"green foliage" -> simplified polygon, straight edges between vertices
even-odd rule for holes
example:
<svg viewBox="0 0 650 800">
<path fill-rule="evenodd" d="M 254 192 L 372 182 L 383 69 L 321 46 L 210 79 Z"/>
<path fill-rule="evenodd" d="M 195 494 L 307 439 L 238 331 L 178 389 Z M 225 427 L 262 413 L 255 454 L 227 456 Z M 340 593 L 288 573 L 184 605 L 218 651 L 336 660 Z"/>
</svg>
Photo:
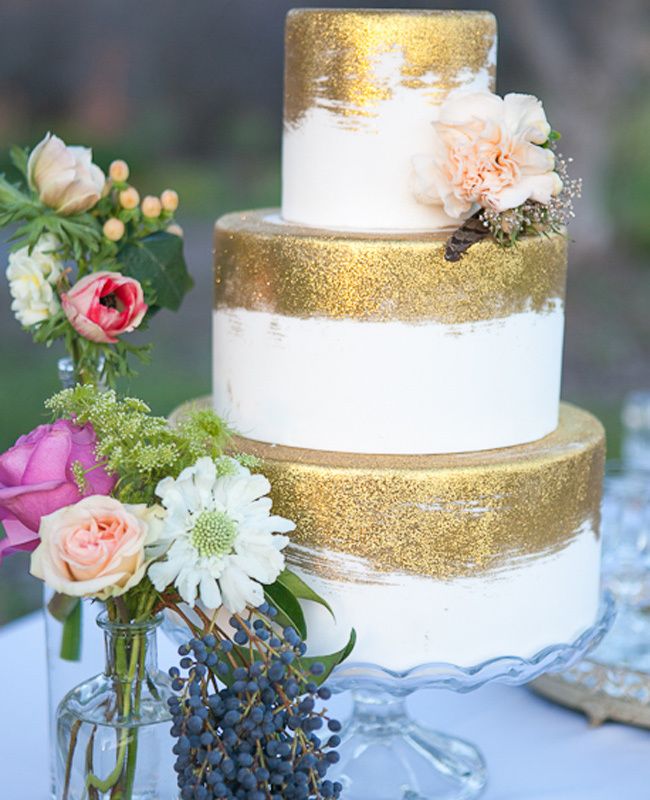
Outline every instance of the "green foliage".
<svg viewBox="0 0 650 800">
<path fill-rule="evenodd" d="M 552 148 L 553 144 L 561 139 L 561 134 L 557 131 L 552 129 L 549 134 L 547 141 L 541 146 L 547 148 Z"/>
<path fill-rule="evenodd" d="M 311 678 L 317 684 L 321 684 L 327 680 L 334 668 L 346 660 L 352 652 L 356 644 L 356 631 L 352 628 L 348 641 L 344 647 L 340 650 L 331 654 L 315 656 L 304 656 L 296 661 L 296 664 L 304 674 L 309 674 L 311 666 L 317 662 L 322 663 L 326 669 L 321 676 Z"/>
<path fill-rule="evenodd" d="M 220 417 L 210 409 L 196 408 L 178 422 L 176 428 L 179 433 L 188 442 L 188 447 L 194 454 L 195 460 L 204 455 L 207 447 L 215 447 L 219 453 L 224 452 L 232 434 L 230 429 Z M 241 459 L 237 459 L 245 466 Z"/>
<path fill-rule="evenodd" d="M 650 252 L 650 159 L 647 155 L 650 138 L 650 101 L 646 93 L 628 104 L 629 113 L 623 116 L 624 122 L 619 123 L 614 139 L 604 193 L 608 208 L 623 243 L 639 254 L 647 256 Z"/>
<path fill-rule="evenodd" d="M 172 427 L 166 418 L 152 415 L 148 406 L 137 398 L 119 398 L 113 390 L 103 392 L 91 385 L 79 385 L 55 395 L 46 402 L 46 406 L 56 417 L 73 419 L 80 424 L 91 423 L 97 436 L 97 453 L 108 471 L 118 476 L 118 482 L 113 494 L 123 502 L 151 504 L 155 502 L 155 489 L 159 481 L 168 476 L 176 477 L 185 468 L 194 464 L 199 457 L 206 456 L 216 459 L 222 456 L 228 439 L 228 429 L 213 411 L 190 412 L 187 421 L 177 427 Z"/>
<path fill-rule="evenodd" d="M 183 242 L 180 237 L 161 231 L 127 245 L 118 254 L 118 261 L 122 273 L 139 281 L 145 292 L 145 298 L 153 309 L 164 308 L 178 310 L 186 293 L 193 287 L 193 281 L 188 272 L 183 253 Z"/>
<path fill-rule="evenodd" d="M 307 627 L 303 611 L 298 600 L 291 591 L 277 581 L 274 583 L 264 587 L 265 595 L 266 599 L 278 609 L 277 623 L 283 627 L 288 626 L 293 626 L 303 640 L 307 634 Z"/>
<path fill-rule="evenodd" d="M 27 169 L 29 156 L 29 148 L 25 148 L 15 145 L 10 148 L 9 154 L 10 160 L 13 165 L 25 180 L 27 183 L 28 177 Z"/>
<path fill-rule="evenodd" d="M 330 614 L 334 617 L 332 609 L 325 599 L 319 595 L 297 575 L 286 568 L 276 579 L 276 583 L 280 585 L 293 594 L 294 597 L 300 600 L 308 600 L 316 603 L 322 606 L 328 610 Z"/>
<path fill-rule="evenodd" d="M 96 219 L 90 214 L 77 215 L 73 217 L 64 217 L 49 209 L 35 208 L 19 208 L 17 219 L 27 220 L 19 227 L 11 238 L 14 243 L 14 250 L 28 245 L 31 250 L 37 243 L 40 237 L 45 234 L 52 234 L 61 242 L 65 250 L 69 251 L 70 257 L 78 262 L 87 258 L 89 254 L 98 254 L 100 250 L 102 239 L 101 227 Z"/>
</svg>

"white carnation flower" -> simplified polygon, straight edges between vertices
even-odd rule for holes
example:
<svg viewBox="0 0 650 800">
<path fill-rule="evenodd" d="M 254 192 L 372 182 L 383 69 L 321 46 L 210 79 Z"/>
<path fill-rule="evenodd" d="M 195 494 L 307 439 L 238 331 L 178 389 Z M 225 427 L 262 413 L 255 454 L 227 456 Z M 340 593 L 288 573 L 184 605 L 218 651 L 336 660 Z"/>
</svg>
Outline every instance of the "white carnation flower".
<svg viewBox="0 0 650 800">
<path fill-rule="evenodd" d="M 167 512 L 163 537 L 171 541 L 165 559 L 150 566 L 148 574 L 156 589 L 161 592 L 173 583 L 183 600 L 193 606 L 198 598 L 208 609 L 224 606 L 232 613 L 240 613 L 247 605 L 258 606 L 264 602 L 263 584 L 272 584 L 284 568 L 284 556 L 281 551 L 289 542 L 288 537 L 276 534 L 290 532 L 296 526 L 289 520 L 271 514 L 270 483 L 263 475 L 252 473 L 233 459 L 225 457 L 216 462 L 206 456 L 181 472 L 177 479 L 166 478 L 157 485 L 156 492 Z"/>
<path fill-rule="evenodd" d="M 39 239 L 30 254 L 28 246 L 10 254 L 6 273 L 13 301 L 11 307 L 20 323 L 27 327 L 45 321 L 58 311 L 60 304 L 54 287 L 63 270 L 63 262 L 57 257 L 56 252 L 60 247 L 58 240 L 50 234 L 44 234 Z"/>
</svg>

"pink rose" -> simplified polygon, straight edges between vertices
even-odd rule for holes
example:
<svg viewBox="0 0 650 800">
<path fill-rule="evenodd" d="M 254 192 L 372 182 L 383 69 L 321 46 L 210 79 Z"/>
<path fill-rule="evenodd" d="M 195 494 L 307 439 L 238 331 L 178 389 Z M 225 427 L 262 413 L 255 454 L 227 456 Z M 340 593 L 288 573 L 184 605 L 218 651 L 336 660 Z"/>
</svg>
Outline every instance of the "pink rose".
<svg viewBox="0 0 650 800">
<path fill-rule="evenodd" d="M 42 425 L 27 435 L 20 437 L 14 446 L 0 456 L 0 519 L 8 536 L 0 541 L 0 555 L 18 550 L 32 550 L 39 544 L 38 532 L 42 517 L 79 500 L 83 496 L 74 479 L 72 468 L 76 461 L 86 470 L 87 494 L 110 494 L 116 480 L 97 464 L 95 432 L 90 424 L 80 427 L 67 420 L 59 420 L 52 424 Z"/>
<path fill-rule="evenodd" d="M 68 293 L 62 295 L 61 300 L 63 309 L 75 330 L 88 340 L 101 343 L 115 343 L 120 335 L 134 330 L 141 322 L 148 308 L 144 301 L 142 287 L 137 280 L 114 272 L 100 271 L 86 276 L 78 281 Z"/>
<path fill-rule="evenodd" d="M 442 206 L 449 217 L 460 220 L 468 219 L 480 206 L 501 212 L 520 206 L 529 199 L 546 204 L 563 189 L 561 179 L 554 170 L 555 160 L 553 152 L 542 146 L 548 139 L 551 129 L 540 101 L 532 95 L 508 94 L 503 98 L 488 92 L 451 94 L 440 107 L 438 118 L 434 125 L 431 154 L 415 156 L 414 161 L 414 194 L 420 202 Z"/>
<path fill-rule="evenodd" d="M 71 596 L 96 597 L 100 599 L 121 595 L 140 582 L 151 558 L 159 556 L 160 552 L 154 547 L 159 537 L 162 509 L 143 505 L 124 505 L 112 497 L 97 495 L 87 497 L 74 504 L 42 518 L 40 530 L 40 543 L 31 558 L 31 574 L 42 580 L 55 591 Z"/>
</svg>

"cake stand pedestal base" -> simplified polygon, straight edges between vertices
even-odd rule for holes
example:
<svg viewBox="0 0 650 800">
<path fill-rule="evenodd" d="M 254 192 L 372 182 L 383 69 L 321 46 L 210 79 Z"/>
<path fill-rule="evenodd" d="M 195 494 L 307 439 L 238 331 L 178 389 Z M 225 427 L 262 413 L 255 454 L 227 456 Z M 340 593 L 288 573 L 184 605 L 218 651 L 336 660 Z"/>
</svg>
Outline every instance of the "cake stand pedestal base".
<svg viewBox="0 0 650 800">
<path fill-rule="evenodd" d="M 467 742 L 423 727 L 409 717 L 404 698 L 358 691 L 353 693 L 353 712 L 343 731 L 337 779 L 344 785 L 343 796 L 348 800 L 397 800 L 424 800 L 430 798 L 449 800 L 468 800 L 479 796 L 488 780 L 485 762 L 477 749 Z"/>
<path fill-rule="evenodd" d="M 443 689 L 466 693 L 493 682 L 521 685 L 550 672 L 563 671 L 573 666 L 601 641 L 613 622 L 615 611 L 612 595 L 605 595 L 598 620 L 572 643 L 549 646 L 528 659 L 509 656 L 498 658 L 470 667 L 441 663 L 424 664 L 403 672 L 397 672 L 374 664 L 346 662 L 335 669 L 327 683 L 334 692 L 351 691 L 353 700 L 353 711 L 342 731 L 339 762 L 328 774 L 328 778 L 343 784 L 343 796 L 347 800 L 471 800 L 480 796 L 487 783 L 486 765 L 479 751 L 471 744 L 443 733 L 427 729 L 411 719 L 404 704 L 406 696 L 422 689 Z"/>
</svg>

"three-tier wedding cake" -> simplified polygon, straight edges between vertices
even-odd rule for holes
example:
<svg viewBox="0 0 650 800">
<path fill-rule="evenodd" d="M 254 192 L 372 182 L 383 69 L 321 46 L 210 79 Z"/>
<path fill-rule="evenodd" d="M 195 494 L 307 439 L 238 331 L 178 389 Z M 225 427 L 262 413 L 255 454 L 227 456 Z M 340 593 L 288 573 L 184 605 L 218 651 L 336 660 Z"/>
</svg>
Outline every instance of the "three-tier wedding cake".
<svg viewBox="0 0 650 800">
<path fill-rule="evenodd" d="M 296 10 L 287 19 L 282 209 L 229 214 L 216 225 L 214 340 L 214 407 L 242 434 L 238 447 L 261 458 L 273 486 L 274 509 L 297 522 L 288 560 L 334 608 L 334 621 L 322 607 L 307 603 L 312 651 L 325 653 L 344 645 L 353 624 L 359 637 L 353 658 L 399 670 L 435 660 L 467 665 L 500 655 L 528 656 L 550 644 L 569 641 L 596 619 L 599 576 L 599 509 L 604 453 L 604 430 L 590 414 L 559 401 L 567 243 L 562 230 L 527 231 L 514 244 L 483 235 L 456 260 L 449 259 L 449 235 L 479 210 L 475 196 L 492 212 L 528 201 L 533 211 L 560 190 L 541 105 L 526 95 L 495 96 L 496 22 L 488 12 Z"/>
</svg>

